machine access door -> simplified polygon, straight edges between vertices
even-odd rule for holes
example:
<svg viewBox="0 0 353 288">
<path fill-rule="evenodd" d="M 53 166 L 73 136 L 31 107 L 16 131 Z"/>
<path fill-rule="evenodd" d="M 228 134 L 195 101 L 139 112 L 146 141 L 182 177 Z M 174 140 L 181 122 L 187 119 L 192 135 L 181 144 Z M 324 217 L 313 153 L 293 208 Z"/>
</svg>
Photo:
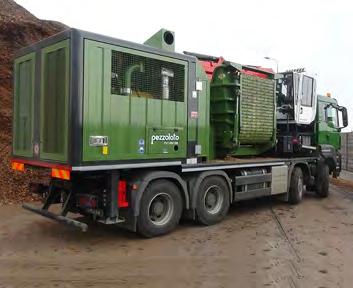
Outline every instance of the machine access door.
<svg viewBox="0 0 353 288">
<path fill-rule="evenodd" d="M 316 83 L 315 79 L 306 75 L 300 74 L 295 75 L 300 79 L 298 87 L 298 95 L 297 93 L 298 99 L 299 109 L 296 111 L 298 116 L 298 124 L 308 124 L 312 123 L 315 119 L 316 115 L 316 105 L 317 101 L 316 88 Z"/>
<path fill-rule="evenodd" d="M 187 116 L 186 103 L 188 63 L 184 60 L 172 58 L 149 52 L 135 49 L 135 47 L 119 46 L 112 45 L 92 40 L 85 40 L 84 47 L 84 82 L 83 145 L 83 161 L 111 161 L 126 160 L 183 158 L 186 154 L 186 130 Z"/>
</svg>

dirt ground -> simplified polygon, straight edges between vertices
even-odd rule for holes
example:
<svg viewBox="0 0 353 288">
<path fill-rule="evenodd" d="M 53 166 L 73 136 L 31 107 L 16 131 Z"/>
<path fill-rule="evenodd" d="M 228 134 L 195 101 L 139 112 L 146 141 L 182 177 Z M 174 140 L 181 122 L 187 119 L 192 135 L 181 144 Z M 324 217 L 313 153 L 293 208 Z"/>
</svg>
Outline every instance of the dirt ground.
<svg viewBox="0 0 353 288">
<path fill-rule="evenodd" d="M 189 222 L 182 223 L 176 231 L 163 237 L 151 239 L 142 239 L 133 233 L 97 224 L 91 224 L 87 233 L 82 233 L 23 210 L 16 205 L 0 207 L 0 287 L 190 287 L 353 287 L 353 191 L 348 188 L 331 185 L 331 193 L 328 199 L 320 199 L 308 194 L 299 206 L 291 206 L 273 199 L 263 199 L 241 203 L 233 206 L 226 220 L 219 224 L 211 227 L 201 227 Z"/>
</svg>

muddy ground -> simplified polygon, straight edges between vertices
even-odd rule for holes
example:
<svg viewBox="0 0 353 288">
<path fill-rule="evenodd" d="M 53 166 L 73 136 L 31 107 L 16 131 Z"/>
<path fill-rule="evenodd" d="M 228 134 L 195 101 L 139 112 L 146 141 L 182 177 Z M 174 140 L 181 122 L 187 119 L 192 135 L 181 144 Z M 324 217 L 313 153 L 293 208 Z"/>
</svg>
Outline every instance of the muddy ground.
<svg viewBox="0 0 353 288">
<path fill-rule="evenodd" d="M 190 287 L 353 287 L 353 192 L 348 188 L 331 185 L 331 193 L 328 199 L 321 199 L 308 195 L 300 205 L 294 207 L 272 199 L 262 199 L 243 203 L 233 206 L 227 218 L 221 224 L 210 227 L 201 227 L 188 222 L 182 223 L 176 231 L 169 235 L 153 239 L 142 239 L 132 233 L 101 225 L 91 225 L 87 234 L 72 230 L 23 210 L 18 206 L 3 206 L 0 211 L 1 222 L 0 227 L 0 287 Z"/>
</svg>

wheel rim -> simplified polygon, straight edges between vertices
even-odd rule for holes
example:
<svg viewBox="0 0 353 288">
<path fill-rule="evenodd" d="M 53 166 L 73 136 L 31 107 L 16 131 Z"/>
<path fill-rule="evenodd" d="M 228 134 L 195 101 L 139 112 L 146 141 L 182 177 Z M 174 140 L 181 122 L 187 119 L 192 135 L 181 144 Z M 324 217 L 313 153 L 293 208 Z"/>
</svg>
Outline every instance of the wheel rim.
<svg viewBox="0 0 353 288">
<path fill-rule="evenodd" d="M 221 210 L 224 199 L 223 194 L 220 187 L 216 185 L 212 185 L 207 189 L 205 194 L 204 197 L 204 203 L 206 211 L 210 214 L 216 214 Z"/>
<path fill-rule="evenodd" d="M 302 177 L 299 177 L 297 185 L 299 197 L 302 198 L 304 186 L 303 188 L 303 181 Z"/>
<path fill-rule="evenodd" d="M 164 225 L 169 222 L 172 217 L 174 209 L 174 205 L 172 200 L 170 196 L 166 193 L 162 192 L 154 196 L 149 203 L 148 210 L 149 215 L 148 216 L 150 221 L 155 225 L 159 226 Z"/>
</svg>

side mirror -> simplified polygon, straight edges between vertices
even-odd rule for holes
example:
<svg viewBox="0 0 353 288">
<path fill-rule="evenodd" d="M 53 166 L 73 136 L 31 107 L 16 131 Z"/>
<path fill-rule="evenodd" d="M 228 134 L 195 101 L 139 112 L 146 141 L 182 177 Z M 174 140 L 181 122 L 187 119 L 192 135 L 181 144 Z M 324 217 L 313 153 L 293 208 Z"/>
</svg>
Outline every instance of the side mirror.
<svg viewBox="0 0 353 288">
<path fill-rule="evenodd" d="M 347 109 L 344 107 L 343 106 L 341 110 L 342 112 L 342 121 L 343 127 L 347 127 L 348 125 L 348 116 Z"/>
</svg>

